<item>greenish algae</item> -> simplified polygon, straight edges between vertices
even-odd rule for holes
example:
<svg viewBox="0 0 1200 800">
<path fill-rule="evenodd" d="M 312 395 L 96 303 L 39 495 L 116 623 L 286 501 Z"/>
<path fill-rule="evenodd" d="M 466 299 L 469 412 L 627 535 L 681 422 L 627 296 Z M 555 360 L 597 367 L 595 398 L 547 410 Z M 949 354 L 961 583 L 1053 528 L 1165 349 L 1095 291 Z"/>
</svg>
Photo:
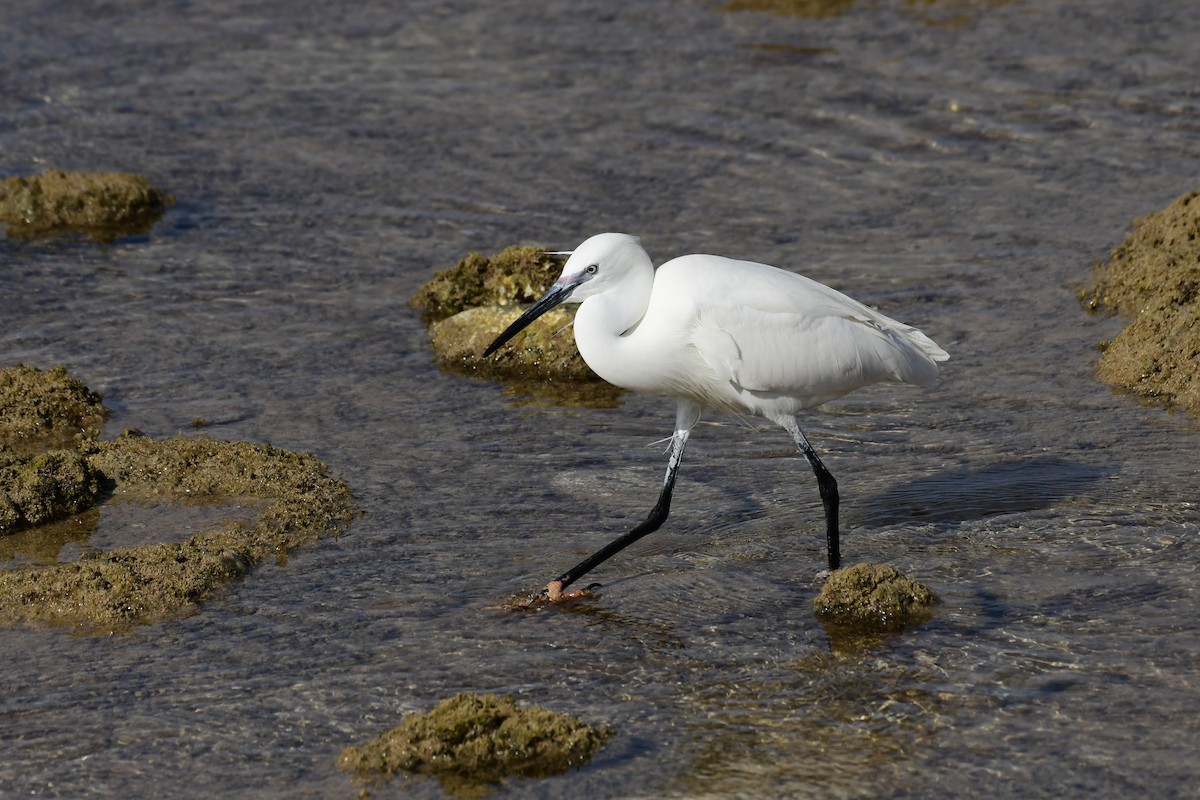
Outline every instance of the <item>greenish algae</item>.
<svg viewBox="0 0 1200 800">
<path fill-rule="evenodd" d="M 57 366 L 49 370 L 19 364 L 13 367 L 0 367 L 0 446 L 7 445 L 19 454 L 72 446 L 78 436 L 95 437 L 108 412 L 102 403 L 102 398 L 68 373 L 65 367 Z"/>
<path fill-rule="evenodd" d="M 562 269 L 560 261 L 539 247 L 513 246 L 491 256 L 471 253 L 453 268 L 440 272 L 416 292 L 410 304 L 420 309 L 428 328 L 438 365 L 445 371 L 483 380 L 502 380 L 516 393 L 532 396 L 538 402 L 590 407 L 614 407 L 623 391 L 602 381 L 584 362 L 569 331 L 574 318 L 574 307 L 559 307 L 542 316 L 501 350 L 486 359 L 481 355 L 488 345 L 523 312 L 518 304 L 534 302 L 553 284 Z"/>
<path fill-rule="evenodd" d="M 817 616 L 825 623 L 855 632 L 866 634 L 895 632 L 931 619 L 934 606 L 940 601 L 935 593 L 921 584 L 910 579 L 889 565 L 863 563 L 832 572 L 814 602 Z"/>
<path fill-rule="evenodd" d="M 561 270 L 561 262 L 542 248 L 531 246 L 512 246 L 490 256 L 472 252 L 453 267 L 439 272 L 416 292 L 411 300 L 411 306 L 421 309 L 427 323 L 441 320 L 473 307 L 493 305 L 515 305 L 533 303 L 555 282 Z"/>
<path fill-rule="evenodd" d="M 1110 342 L 1100 343 L 1102 355 L 1096 368 L 1101 381 L 1169 407 L 1181 408 L 1200 416 L 1200 190 L 1181 196 L 1165 208 L 1137 220 L 1121 245 L 1112 252 L 1107 263 L 1094 265 L 1091 285 L 1078 294 L 1087 311 L 1126 315 L 1133 320 Z"/>
<path fill-rule="evenodd" d="M 0 181 L 0 219 L 8 223 L 8 236 L 37 236 L 79 230 L 97 241 L 109 241 L 117 237 L 144 233 L 160 217 L 173 198 L 153 186 L 143 176 L 118 172 L 69 172 L 52 169 L 40 175 L 8 177 Z"/>
<path fill-rule="evenodd" d="M 568 330 L 574 316 L 572 309 L 553 309 L 532 323 L 508 345 L 486 360 L 480 357 L 483 350 L 521 314 L 521 309 L 515 307 L 489 306 L 470 309 L 430 325 L 431 339 L 440 364 L 455 371 L 487 378 L 518 378 L 529 374 L 530 369 L 536 369 L 539 376 L 548 380 L 593 381 L 599 380 L 582 359 Z"/>
<path fill-rule="evenodd" d="M 83 555 L 77 562 L 48 566 L 24 565 L 0 572 L 0 623 L 46 623 L 76 627 L 92 633 L 109 632 L 183 615 L 245 575 L 266 558 L 282 558 L 293 548 L 313 541 L 320 535 L 341 530 L 359 513 L 346 486 L 329 475 L 326 466 L 313 455 L 286 451 L 262 444 L 182 437 L 160 440 L 124 434 L 114 441 L 85 441 L 80 452 L 111 485 L 114 496 L 125 498 L 218 503 L 233 498 L 258 498 L 266 501 L 262 513 L 252 524 L 232 523 L 196 534 L 183 542 L 150 544 Z"/>
<path fill-rule="evenodd" d="M 494 784 L 507 777 L 533 778 L 560 774 L 587 763 L 609 737 L 610 731 L 598 730 L 570 716 L 534 706 L 519 706 L 511 696 L 461 693 L 438 704 L 428 714 L 411 713 L 397 727 L 359 745 L 344 748 L 338 760 L 339 766 L 365 781 L 392 777 L 399 773 L 428 774 L 437 777 L 446 791 L 457 797 L 482 797 Z"/>
<path fill-rule="evenodd" d="M 100 490 L 100 475 L 93 465 L 79 452 L 72 450 L 54 450 L 23 456 L 4 446 L 0 446 L 0 536 L 71 516 L 94 505 Z"/>
</svg>

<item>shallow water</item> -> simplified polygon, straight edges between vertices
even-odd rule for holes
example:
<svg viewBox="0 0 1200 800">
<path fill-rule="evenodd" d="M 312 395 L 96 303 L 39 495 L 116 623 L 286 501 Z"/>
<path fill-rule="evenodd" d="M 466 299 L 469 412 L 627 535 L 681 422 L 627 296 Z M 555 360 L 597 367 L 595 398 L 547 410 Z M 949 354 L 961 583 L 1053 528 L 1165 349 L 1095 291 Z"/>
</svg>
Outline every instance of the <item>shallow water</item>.
<svg viewBox="0 0 1200 800">
<path fill-rule="evenodd" d="M 168 437 L 206 418 L 206 434 L 316 452 L 352 487 L 368 515 L 343 534 L 266 567 L 191 618 L 102 639 L 52 630 L 1 630 L 0 794 L 41 796 L 350 797 L 358 788 L 334 766 L 338 751 L 459 690 L 510 692 L 619 731 L 592 766 L 560 778 L 504 785 L 496 796 L 685 797 L 963 797 L 986 785 L 995 796 L 1195 796 L 1200 670 L 1195 422 L 1115 395 L 1093 381 L 1094 346 L 1122 323 L 1083 315 L 1072 293 L 1131 221 L 1196 187 L 1200 164 L 1199 20 L 1190 2 L 877 3 L 822 20 L 721 12 L 719 2 L 416 4 L 309 8 L 282 3 L 108 4 L 88 11 L 20 0 L 8 4 L 0 40 L 0 175 L 52 167 L 141 171 L 179 200 L 150 234 L 113 243 L 0 239 L 0 346 L 6 363 L 65 364 L 114 409 L 105 435 L 130 427 Z M 658 261 L 682 252 L 715 252 L 797 268 L 925 330 L 953 355 L 936 391 L 878 386 L 832 404 L 805 427 L 842 486 L 846 560 L 887 561 L 938 590 L 945 603 L 931 624 L 861 651 L 830 639 L 811 613 L 814 574 L 824 565 L 821 507 L 811 475 L 781 431 L 711 417 L 693 432 L 668 525 L 595 573 L 601 595 L 568 610 L 510 616 L 491 606 L 541 584 L 641 518 L 656 495 L 673 415 L 669 401 L 633 396 L 615 411 L 518 405 L 498 386 L 438 373 L 408 296 L 432 273 L 467 253 L 527 242 L 565 249 L 606 228 L 639 234 Z M 383 785 L 374 796 L 439 797 L 434 781 Z"/>
</svg>

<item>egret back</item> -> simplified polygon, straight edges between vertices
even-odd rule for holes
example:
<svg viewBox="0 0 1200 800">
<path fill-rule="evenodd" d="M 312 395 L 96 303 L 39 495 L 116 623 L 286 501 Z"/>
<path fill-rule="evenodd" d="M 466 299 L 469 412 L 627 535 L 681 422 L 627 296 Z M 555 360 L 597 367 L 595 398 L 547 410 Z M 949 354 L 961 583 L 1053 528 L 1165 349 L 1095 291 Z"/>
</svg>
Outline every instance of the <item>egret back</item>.
<svg viewBox="0 0 1200 800">
<path fill-rule="evenodd" d="M 794 273 L 761 264 L 705 255 L 679 257 L 659 267 L 644 321 L 655 329 L 688 330 L 687 345 L 698 353 L 707 368 L 704 378 L 691 378 L 690 395 L 702 395 L 704 405 L 772 416 L 814 406 L 875 382 L 892 380 L 928 386 L 937 381 L 937 363 L 949 356 L 921 331 L 892 319 L 831 288 Z"/>
</svg>

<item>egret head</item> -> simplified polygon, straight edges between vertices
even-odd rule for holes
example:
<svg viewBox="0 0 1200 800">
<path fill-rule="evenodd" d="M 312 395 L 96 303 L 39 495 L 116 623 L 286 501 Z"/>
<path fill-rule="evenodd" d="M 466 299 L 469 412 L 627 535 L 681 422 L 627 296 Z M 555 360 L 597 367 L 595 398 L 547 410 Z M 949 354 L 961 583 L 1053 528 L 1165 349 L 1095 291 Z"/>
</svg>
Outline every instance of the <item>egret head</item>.
<svg viewBox="0 0 1200 800">
<path fill-rule="evenodd" d="M 631 272 L 650 264 L 650 260 L 637 237 L 618 233 L 602 233 L 590 237 L 571 253 L 555 286 L 572 285 L 569 298 L 564 298 L 563 302 L 581 302 L 587 298 L 601 293 L 622 282 L 623 278 Z"/>
<path fill-rule="evenodd" d="M 569 302 L 580 303 L 589 297 L 599 294 L 620 283 L 624 276 L 643 266 L 651 266 L 650 259 L 636 237 L 617 233 L 603 233 L 592 236 L 570 253 L 559 278 L 538 301 L 516 320 L 484 351 L 483 356 L 488 357 L 536 319 L 558 305 Z"/>
</svg>

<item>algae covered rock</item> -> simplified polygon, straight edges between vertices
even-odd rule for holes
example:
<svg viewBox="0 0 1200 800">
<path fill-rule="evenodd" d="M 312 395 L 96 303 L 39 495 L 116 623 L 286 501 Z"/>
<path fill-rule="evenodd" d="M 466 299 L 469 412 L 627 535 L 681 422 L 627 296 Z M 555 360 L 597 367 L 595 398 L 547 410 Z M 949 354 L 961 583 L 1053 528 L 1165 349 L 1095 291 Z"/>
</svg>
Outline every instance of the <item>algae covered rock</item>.
<svg viewBox="0 0 1200 800">
<path fill-rule="evenodd" d="M 222 590 L 267 558 L 283 559 L 289 550 L 344 528 L 359 512 L 348 489 L 312 454 L 290 452 L 262 444 L 181 437 L 158 440 L 128 433 L 108 442 L 95 439 L 106 412 L 98 396 L 60 367 L 46 371 L 21 365 L 0 370 L 0 534 L 22 539 L 9 550 L 55 554 L 66 539 L 84 543 L 97 518 L 64 520 L 94 505 L 102 488 L 117 501 L 222 505 L 247 502 L 261 511 L 252 523 L 228 522 L 180 541 L 154 541 L 142 546 L 85 553 L 76 562 L 58 564 L 53 558 L 0 571 L 0 624 L 44 622 L 102 632 L 177 617 Z M 63 518 L 66 529 L 52 529 L 44 523 Z M 175 539 L 175 531 L 164 531 L 159 540 Z M 48 449 L 59 442 L 70 443 L 70 448 Z"/>
<path fill-rule="evenodd" d="M 73 450 L 56 450 L 30 455 L 20 456 L 10 449 L 0 446 L 0 535 L 64 518 L 89 508 L 95 503 L 100 489 L 100 474 L 83 455 Z"/>
<path fill-rule="evenodd" d="M 229 523 L 194 535 L 182 542 L 152 542 L 143 546 L 86 553 L 78 561 L 50 566 L 24 565 L 0 572 L 0 624 L 42 622 L 102 632 L 178 617 L 242 577 L 267 558 L 283 559 L 289 550 L 347 526 L 358 511 L 346 486 L 328 474 L 326 466 L 313 455 L 280 450 L 269 445 L 182 437 L 160 440 L 128 435 L 109 442 L 86 442 L 80 455 L 111 484 L 115 497 L 141 501 L 221 503 L 233 498 L 262 500 L 262 512 L 251 524 Z"/>
<path fill-rule="evenodd" d="M 561 273 L 561 263 L 544 249 L 517 245 L 487 257 L 473 252 L 452 268 L 439 273 L 413 296 L 412 305 L 422 310 L 438 365 L 447 371 L 482 379 L 501 379 L 518 391 L 550 402 L 581 406 L 612 407 L 622 391 L 602 381 L 583 361 L 570 330 L 575 311 L 574 306 L 556 308 L 536 321 L 506 346 L 485 360 L 481 354 L 502 331 L 523 312 L 520 304 L 529 304 L 540 298 Z"/>
<path fill-rule="evenodd" d="M 30 452 L 71 445 L 77 435 L 95 436 L 107 413 L 100 396 L 71 375 L 61 366 L 46 370 L 19 364 L 13 367 L 0 367 L 0 445 L 7 445 L 18 452 Z"/>
<path fill-rule="evenodd" d="M 72 376 L 61 366 L 48 370 L 19 365 L 0 369 L 0 535 L 66 518 L 88 508 L 96 502 L 100 489 L 100 474 L 75 447 L 78 439 L 95 436 L 107 413 L 98 395 Z"/>
<path fill-rule="evenodd" d="M 344 749 L 338 766 L 363 778 L 390 777 L 400 772 L 435 775 L 447 790 L 459 796 L 482 796 L 489 786 L 507 777 L 540 777 L 559 774 L 588 762 L 609 735 L 569 716 L 538 707 L 519 706 L 511 696 L 462 693 L 442 702 L 426 714 L 410 714 L 400 726 L 362 744 Z"/>
<path fill-rule="evenodd" d="M 453 267 L 439 272 L 416 292 L 411 301 L 413 306 L 421 309 L 426 320 L 430 322 L 441 320 L 473 307 L 495 305 L 516 305 L 534 302 L 555 282 L 561 270 L 561 263 L 544 249 L 531 246 L 511 246 L 491 256 L 472 252 Z"/>
<path fill-rule="evenodd" d="M 823 621 L 865 633 L 888 633 L 927 621 L 932 615 L 932 608 L 940 601 L 935 593 L 919 583 L 908 578 L 891 566 L 880 564 L 858 564 L 848 568 L 836 570 L 831 574 L 814 602 L 817 616 Z"/>
<path fill-rule="evenodd" d="M 489 378 L 515 378 L 527 375 L 531 367 L 536 367 L 540 377 L 546 380 L 593 381 L 597 379 L 578 352 L 569 329 L 574 310 L 558 308 L 546 313 L 527 328 L 512 343 L 485 360 L 479 358 L 484 349 L 522 313 L 522 309 L 510 306 L 488 306 L 470 309 L 430 325 L 431 339 L 440 364 L 452 370 Z"/>
<path fill-rule="evenodd" d="M 139 175 L 119 172 L 70 172 L 50 170 L 40 175 L 4 178 L 0 183 L 0 218 L 8 223 L 9 236 L 31 236 L 70 230 L 79 230 L 101 241 L 144 232 L 157 220 L 173 199 Z"/>
<path fill-rule="evenodd" d="M 1098 375 L 1104 382 L 1167 405 L 1184 408 L 1194 415 L 1200 415 L 1200 190 L 1183 195 L 1163 209 L 1138 220 L 1106 264 L 1095 264 L 1092 285 L 1079 293 L 1087 310 L 1124 314 L 1133 321 L 1110 342 L 1100 344 L 1103 353 L 1097 366 Z"/>
<path fill-rule="evenodd" d="M 518 307 L 490 306 L 470 309 L 430 325 L 430 336 L 439 366 L 447 371 L 475 378 L 503 380 L 513 392 L 528 396 L 537 401 L 576 407 L 605 408 L 617 407 L 622 390 L 603 381 L 586 364 L 579 353 L 569 328 L 575 309 L 553 309 L 535 321 L 511 342 L 485 360 L 481 356 L 483 350 L 523 312 Z"/>
</svg>

